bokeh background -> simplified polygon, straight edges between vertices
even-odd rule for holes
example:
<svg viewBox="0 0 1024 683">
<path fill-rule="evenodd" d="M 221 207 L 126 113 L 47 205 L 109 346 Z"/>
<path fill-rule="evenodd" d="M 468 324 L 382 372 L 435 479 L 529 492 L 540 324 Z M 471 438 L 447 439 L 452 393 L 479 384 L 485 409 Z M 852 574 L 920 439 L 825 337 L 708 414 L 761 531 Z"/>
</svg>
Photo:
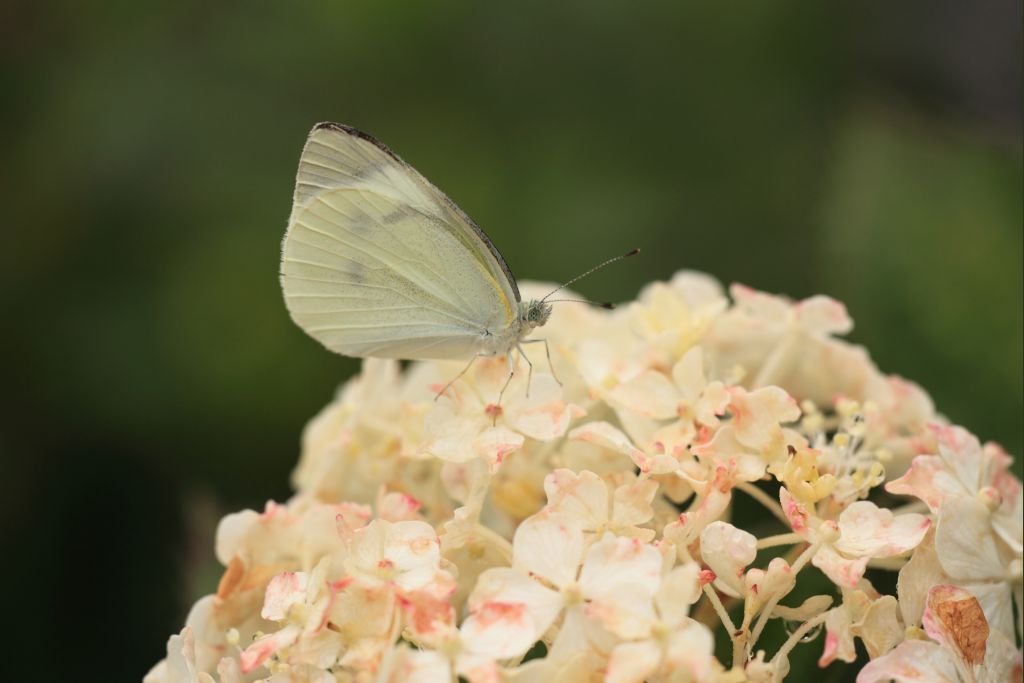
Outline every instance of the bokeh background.
<svg viewBox="0 0 1024 683">
<path fill-rule="evenodd" d="M 830 3 L 774 0 L 627 3 L 596 0 L 492 2 L 184 2 L 6 3 L 0 6 L 0 84 L 3 94 L 0 172 L 5 243 L 0 270 L 5 375 L 0 446 L 5 457 L 2 484 L 6 620 L 20 636 L 8 644 L 5 668 L 11 679 L 137 680 L 157 660 L 194 599 L 213 588 L 212 525 L 226 512 L 286 497 L 301 428 L 357 365 L 327 353 L 289 322 L 275 275 L 299 151 L 310 125 L 323 119 L 348 123 L 378 135 L 450 195 L 491 235 L 520 279 L 563 280 L 613 254 L 640 245 L 644 255 L 596 274 L 578 288 L 596 299 L 627 300 L 645 283 L 686 267 L 796 298 L 824 292 L 846 302 L 857 324 L 850 338 L 866 345 L 882 368 L 921 382 L 948 417 L 1022 455 L 1022 268 L 1021 3 L 1017 0 Z"/>
</svg>

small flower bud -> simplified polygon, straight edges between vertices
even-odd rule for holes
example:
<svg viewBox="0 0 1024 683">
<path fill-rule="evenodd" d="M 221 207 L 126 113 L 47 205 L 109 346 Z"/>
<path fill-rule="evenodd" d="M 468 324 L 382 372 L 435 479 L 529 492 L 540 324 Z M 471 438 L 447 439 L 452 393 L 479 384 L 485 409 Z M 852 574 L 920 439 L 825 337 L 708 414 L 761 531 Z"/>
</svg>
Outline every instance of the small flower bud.
<svg viewBox="0 0 1024 683">
<path fill-rule="evenodd" d="M 977 494 L 977 498 L 985 505 L 990 512 L 998 509 L 1002 502 L 1002 497 L 999 491 L 993 487 L 989 486 L 980 489 Z"/>
</svg>

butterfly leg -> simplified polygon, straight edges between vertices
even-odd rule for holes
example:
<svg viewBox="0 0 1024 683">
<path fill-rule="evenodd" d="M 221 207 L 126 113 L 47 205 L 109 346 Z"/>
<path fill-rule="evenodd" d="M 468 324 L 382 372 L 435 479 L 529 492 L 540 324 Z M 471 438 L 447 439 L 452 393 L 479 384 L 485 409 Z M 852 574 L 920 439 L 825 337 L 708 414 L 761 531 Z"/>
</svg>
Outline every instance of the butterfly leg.
<svg viewBox="0 0 1024 683">
<path fill-rule="evenodd" d="M 522 358 L 527 362 L 528 366 L 528 378 L 525 397 L 529 399 L 529 393 L 532 380 L 533 364 L 525 353 L 520 344 L 517 344 L 517 349 L 521 358 Z"/>
<path fill-rule="evenodd" d="M 509 366 L 509 375 L 500 392 L 498 398 L 497 405 L 500 406 L 504 394 L 512 380 L 515 374 L 515 366 L 513 363 L 513 357 L 511 351 L 507 355 L 507 362 Z"/>
<path fill-rule="evenodd" d="M 471 358 L 469 362 L 458 375 L 457 375 L 440 390 L 434 397 L 435 402 L 444 394 L 448 391 L 448 389 L 466 373 L 479 356 L 479 354 Z"/>
<path fill-rule="evenodd" d="M 531 339 L 522 341 L 521 344 L 542 343 L 544 344 L 546 355 L 551 375 L 560 386 L 564 386 L 563 384 L 557 376 L 554 370 L 550 352 L 550 348 L 547 339 Z"/>
</svg>

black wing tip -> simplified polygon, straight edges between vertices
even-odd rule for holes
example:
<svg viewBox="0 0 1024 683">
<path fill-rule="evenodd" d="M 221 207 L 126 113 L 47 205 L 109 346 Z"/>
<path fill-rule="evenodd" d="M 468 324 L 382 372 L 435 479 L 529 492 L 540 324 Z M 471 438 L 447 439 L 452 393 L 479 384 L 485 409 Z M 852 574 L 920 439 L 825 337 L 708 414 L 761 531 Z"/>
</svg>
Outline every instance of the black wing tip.
<svg viewBox="0 0 1024 683">
<path fill-rule="evenodd" d="M 381 147 L 385 147 L 379 140 L 370 134 L 351 126 L 333 122 L 321 122 L 314 125 L 309 135 L 311 135 L 322 130 L 326 130 L 345 134 L 363 139 L 376 145 Z"/>
<path fill-rule="evenodd" d="M 323 121 L 314 125 L 310 133 L 322 130 L 331 130 L 361 137 L 373 137 L 368 134 L 354 127 L 344 124 L 327 121 Z"/>
<path fill-rule="evenodd" d="M 332 122 L 321 122 L 314 125 L 309 134 L 310 139 L 316 133 L 322 130 L 325 130 L 347 135 L 363 140 L 373 145 L 392 158 L 402 164 L 408 166 L 391 148 L 369 133 L 348 125 Z"/>
</svg>

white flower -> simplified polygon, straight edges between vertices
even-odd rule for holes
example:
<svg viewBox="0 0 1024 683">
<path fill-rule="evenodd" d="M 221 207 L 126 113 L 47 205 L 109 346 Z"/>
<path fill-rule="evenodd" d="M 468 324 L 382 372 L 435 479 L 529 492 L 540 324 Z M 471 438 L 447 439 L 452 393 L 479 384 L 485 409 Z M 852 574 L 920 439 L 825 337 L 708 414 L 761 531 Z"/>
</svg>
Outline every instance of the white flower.
<svg viewBox="0 0 1024 683">
<path fill-rule="evenodd" d="M 471 683 L 538 683 L 546 680 L 675 683 L 778 683 L 789 673 L 792 650 L 826 629 L 821 665 L 856 659 L 859 638 L 871 659 L 858 680 L 1002 681 L 1021 669 L 1014 643 L 1021 636 L 1024 497 L 1009 455 L 958 427 L 944 426 L 921 387 L 878 371 L 865 350 L 837 338 L 853 327 L 842 304 L 823 296 L 797 302 L 734 285 L 731 304 L 716 281 L 700 274 L 684 273 L 645 288 L 637 301 L 611 312 L 566 303 L 536 335 L 548 343 L 527 345 L 511 371 L 505 358 L 410 363 L 372 359 L 306 427 L 291 500 L 229 515 L 219 525 L 214 552 L 225 569 L 215 594 L 200 598 L 167 646 L 167 657 L 146 675 L 146 683 L 311 683 L 465 680 Z M 814 584 L 805 570 L 812 563 L 831 579 L 830 590 L 791 606 L 779 601 Z M 897 596 L 880 594 L 864 574 L 899 570 Z M 784 619 L 792 632 L 773 653 L 764 636 L 771 619 Z M 716 635 L 728 638 L 731 661 L 714 658 Z M 916 496 L 905 511 L 890 510 L 891 494 Z M 521 283 L 526 298 L 555 288 Z M 792 681 L 810 677 L 807 671 L 792 671 Z"/>
<path fill-rule="evenodd" d="M 651 599 L 659 584 L 662 558 L 656 549 L 635 539 L 621 538 L 608 534 L 586 551 L 583 532 L 556 516 L 542 513 L 523 522 L 515 534 L 513 567 L 491 569 L 482 574 L 469 601 L 470 615 L 462 625 L 463 638 L 475 652 L 485 652 L 498 659 L 522 655 L 543 635 L 564 608 L 580 610 L 610 631 L 626 637 L 642 628 L 641 621 L 653 614 Z"/>
<path fill-rule="evenodd" d="M 1000 633 L 990 631 L 980 606 L 975 598 L 962 589 L 947 585 L 937 585 L 930 590 L 924 616 L 925 630 L 932 641 L 907 640 L 888 654 L 876 659 L 863 668 L 857 678 L 857 683 L 874 683 L 893 679 L 909 682 L 915 681 L 942 683 L 1002 683 L 1020 677 L 1020 654 L 1015 651 L 1012 642 Z"/>
<path fill-rule="evenodd" d="M 840 587 L 856 588 L 864 573 L 869 559 L 893 557 L 911 550 L 921 542 L 931 525 L 931 521 L 923 515 L 912 513 L 896 516 L 892 512 L 867 501 L 859 501 L 851 505 L 840 514 L 838 521 L 824 520 L 809 512 L 806 506 L 794 500 L 786 489 L 781 488 L 780 500 L 793 530 L 817 548 L 812 562 Z"/>
</svg>

